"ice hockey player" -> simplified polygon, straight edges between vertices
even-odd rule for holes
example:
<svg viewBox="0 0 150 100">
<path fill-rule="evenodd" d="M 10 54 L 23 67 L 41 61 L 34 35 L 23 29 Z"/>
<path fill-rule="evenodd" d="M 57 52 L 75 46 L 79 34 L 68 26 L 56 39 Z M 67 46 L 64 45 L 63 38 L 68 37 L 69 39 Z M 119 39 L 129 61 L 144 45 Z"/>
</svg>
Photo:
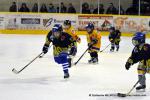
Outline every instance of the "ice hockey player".
<svg viewBox="0 0 150 100">
<path fill-rule="evenodd" d="M 111 43 L 111 47 L 110 51 L 113 52 L 116 46 L 116 51 L 120 50 L 119 49 L 119 46 L 121 33 L 120 31 L 115 29 L 115 27 L 110 27 L 109 32 L 110 32 L 109 36 L 109 40 Z"/>
<path fill-rule="evenodd" d="M 46 54 L 48 51 L 49 44 L 52 43 L 53 45 L 53 49 L 54 59 L 56 63 L 61 64 L 62 64 L 64 74 L 64 78 L 69 78 L 69 73 L 68 66 L 70 66 L 68 62 L 67 55 L 68 57 L 68 50 L 73 44 L 74 43 L 72 37 L 68 34 L 64 32 L 63 33 L 62 25 L 58 24 L 55 24 L 51 31 L 47 34 L 46 39 L 46 41 L 44 45 L 42 50 L 44 51 L 42 52 Z"/>
<path fill-rule="evenodd" d="M 88 62 L 93 64 L 97 64 L 98 62 L 98 53 L 100 49 L 101 43 L 101 34 L 99 33 L 95 30 L 94 29 L 94 24 L 93 23 L 89 23 L 86 27 L 87 35 L 87 39 L 89 51 L 88 51 L 90 54 L 91 58 Z"/>
<path fill-rule="evenodd" d="M 77 52 L 77 42 L 80 43 L 81 41 L 80 37 L 77 35 L 75 31 L 73 26 L 71 25 L 71 21 L 69 20 L 65 20 L 64 23 L 64 32 L 65 32 L 72 36 L 72 37 L 74 41 L 74 45 L 72 45 L 72 47 L 70 49 L 69 54 L 69 58 L 68 59 L 71 66 L 71 64 L 72 60 L 75 56 Z M 70 65 L 69 67 L 71 67 Z"/>
<path fill-rule="evenodd" d="M 140 85 L 136 87 L 136 90 L 144 90 L 146 87 L 146 79 L 145 75 L 146 73 L 150 73 L 150 44 L 145 43 L 145 34 L 141 33 L 142 32 L 138 32 L 133 36 L 132 40 L 132 44 L 135 46 L 130 57 L 128 59 L 125 65 L 125 67 L 128 71 L 130 67 L 130 66 L 134 64 L 139 62 L 138 68 L 137 68 L 139 83 Z"/>
</svg>

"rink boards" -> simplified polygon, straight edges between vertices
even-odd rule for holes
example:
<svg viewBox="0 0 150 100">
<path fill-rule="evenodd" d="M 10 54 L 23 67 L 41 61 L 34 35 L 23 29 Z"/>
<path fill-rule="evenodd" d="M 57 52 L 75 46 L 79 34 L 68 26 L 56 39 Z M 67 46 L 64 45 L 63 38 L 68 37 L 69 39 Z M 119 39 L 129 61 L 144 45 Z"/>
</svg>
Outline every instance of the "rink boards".
<svg viewBox="0 0 150 100">
<path fill-rule="evenodd" d="M 133 33 L 137 31 L 144 30 L 148 35 L 149 38 L 150 36 L 149 34 L 148 34 L 150 30 L 150 17 L 146 16 L 134 16 L 116 15 L 108 15 L 84 14 L 63 14 L 45 13 L 12 13 L 6 12 L 2 13 L 1 11 L 0 16 L 0 33 L 3 34 L 47 34 L 48 31 L 52 28 L 54 24 L 63 24 L 64 20 L 68 19 L 72 21 L 72 24 L 75 28 L 77 33 L 81 35 L 86 34 L 85 29 L 85 25 L 86 27 L 87 23 L 91 22 L 95 25 L 95 29 L 96 29 L 101 32 L 102 35 L 106 35 L 108 34 L 108 30 L 110 26 L 115 26 L 116 28 L 121 30 L 123 34 L 123 36 L 132 36 L 131 32 L 132 33 Z"/>
</svg>

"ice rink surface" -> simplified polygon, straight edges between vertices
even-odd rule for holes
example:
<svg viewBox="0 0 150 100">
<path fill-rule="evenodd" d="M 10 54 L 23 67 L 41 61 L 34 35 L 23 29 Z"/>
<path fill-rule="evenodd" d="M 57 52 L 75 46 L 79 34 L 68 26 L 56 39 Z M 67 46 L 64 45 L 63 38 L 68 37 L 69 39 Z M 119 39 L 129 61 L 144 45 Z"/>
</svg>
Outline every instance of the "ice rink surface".
<svg viewBox="0 0 150 100">
<path fill-rule="evenodd" d="M 133 48 L 131 42 L 131 38 L 126 37 L 122 37 L 122 40 L 120 44 L 120 52 L 112 52 L 114 53 L 109 52 L 110 47 L 103 52 L 99 54 L 99 64 L 95 65 L 89 65 L 87 62 L 90 57 L 88 53 L 84 56 L 78 64 L 70 69 L 70 75 L 71 75 L 70 79 L 66 80 L 63 79 L 63 74 L 62 67 L 54 62 L 52 52 L 52 48 L 50 48 L 48 53 L 42 58 L 39 58 L 19 74 L 15 74 L 11 71 L 13 68 L 20 69 L 29 62 L 36 56 L 41 53 L 42 47 L 45 41 L 45 35 L 2 35 L 1 33 L 0 38 L 0 100 L 150 100 L 150 75 L 147 73 L 147 87 L 146 92 L 136 92 L 135 90 L 130 94 L 135 95 L 142 94 L 147 96 L 133 96 L 122 98 L 115 96 L 102 96 L 108 94 L 114 94 L 119 92 L 123 93 L 127 93 L 137 81 L 137 64 L 131 67 L 129 71 L 125 70 L 124 66 L 127 59 L 130 55 Z M 76 58 L 73 60 L 76 61 L 86 49 L 87 45 L 85 36 L 81 36 L 82 42 L 78 46 L 78 52 Z M 102 37 L 102 45 L 101 50 L 107 46 L 109 42 L 107 37 Z M 147 42 L 150 43 L 150 39 L 147 39 Z"/>
</svg>

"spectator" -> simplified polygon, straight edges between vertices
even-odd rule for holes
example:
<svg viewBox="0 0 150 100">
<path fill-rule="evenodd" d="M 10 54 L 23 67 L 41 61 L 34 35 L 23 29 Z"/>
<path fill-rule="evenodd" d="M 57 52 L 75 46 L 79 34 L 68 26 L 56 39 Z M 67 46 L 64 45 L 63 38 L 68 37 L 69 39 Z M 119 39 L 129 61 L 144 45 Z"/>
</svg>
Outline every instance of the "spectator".
<svg viewBox="0 0 150 100">
<path fill-rule="evenodd" d="M 57 12 L 58 14 L 59 12 L 59 8 L 58 6 L 56 10 Z"/>
<path fill-rule="evenodd" d="M 17 7 L 16 2 L 13 2 L 9 9 L 10 12 L 16 12 L 17 11 Z"/>
<path fill-rule="evenodd" d="M 35 3 L 32 9 L 32 12 L 38 12 L 38 5 L 39 4 Z"/>
<path fill-rule="evenodd" d="M 94 9 L 94 5 L 91 4 L 89 7 L 91 13 L 93 13 Z"/>
<path fill-rule="evenodd" d="M 136 6 L 133 5 L 135 4 L 131 5 L 126 11 L 126 14 L 129 15 L 137 15 L 138 13 L 138 8 L 137 10 Z"/>
<path fill-rule="evenodd" d="M 125 13 L 125 12 L 121 5 L 120 6 L 120 15 L 124 15 Z M 119 6 L 118 8 L 118 15 L 119 13 Z"/>
<path fill-rule="evenodd" d="M 148 7 L 150 6 L 146 7 L 146 11 L 145 15 L 150 16 L 150 7 Z"/>
<path fill-rule="evenodd" d="M 69 13 L 76 13 L 76 11 L 73 5 L 71 4 L 73 3 L 69 3 L 68 12 Z"/>
<path fill-rule="evenodd" d="M 99 14 L 104 14 L 104 6 L 105 5 L 101 4 L 99 6 Z M 93 14 L 98 14 L 98 6 L 95 10 L 94 8 Z"/>
<path fill-rule="evenodd" d="M 47 12 L 48 12 L 47 8 L 45 4 L 42 4 L 41 9 L 40 7 L 40 12 L 46 13 Z"/>
<path fill-rule="evenodd" d="M 61 2 L 61 11 L 59 12 L 63 13 L 66 13 L 67 9 L 64 4 L 65 3 Z"/>
<path fill-rule="evenodd" d="M 48 12 L 51 13 L 56 13 L 56 9 L 54 7 L 52 3 L 50 3 L 49 6 Z"/>
<path fill-rule="evenodd" d="M 110 3 L 110 4 L 106 12 L 108 14 L 117 14 L 117 10 L 114 6 L 113 3 Z"/>
<path fill-rule="evenodd" d="M 26 3 L 22 3 L 21 8 L 20 7 L 19 12 L 30 12 L 29 8 L 27 7 Z"/>
<path fill-rule="evenodd" d="M 91 12 L 89 8 L 89 4 L 87 3 L 83 3 L 82 6 L 82 13 L 85 14 L 91 14 Z"/>
</svg>

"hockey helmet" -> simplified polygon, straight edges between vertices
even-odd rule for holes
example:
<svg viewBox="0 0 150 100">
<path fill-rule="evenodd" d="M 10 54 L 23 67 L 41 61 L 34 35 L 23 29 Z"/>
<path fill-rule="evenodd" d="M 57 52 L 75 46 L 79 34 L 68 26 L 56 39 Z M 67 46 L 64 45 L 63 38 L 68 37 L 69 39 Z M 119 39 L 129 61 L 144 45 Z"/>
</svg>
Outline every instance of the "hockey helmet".
<svg viewBox="0 0 150 100">
<path fill-rule="evenodd" d="M 132 44 L 135 46 L 139 45 L 143 43 L 145 43 L 145 34 L 144 34 L 141 32 L 136 32 L 133 37 L 132 40 Z"/>
</svg>

